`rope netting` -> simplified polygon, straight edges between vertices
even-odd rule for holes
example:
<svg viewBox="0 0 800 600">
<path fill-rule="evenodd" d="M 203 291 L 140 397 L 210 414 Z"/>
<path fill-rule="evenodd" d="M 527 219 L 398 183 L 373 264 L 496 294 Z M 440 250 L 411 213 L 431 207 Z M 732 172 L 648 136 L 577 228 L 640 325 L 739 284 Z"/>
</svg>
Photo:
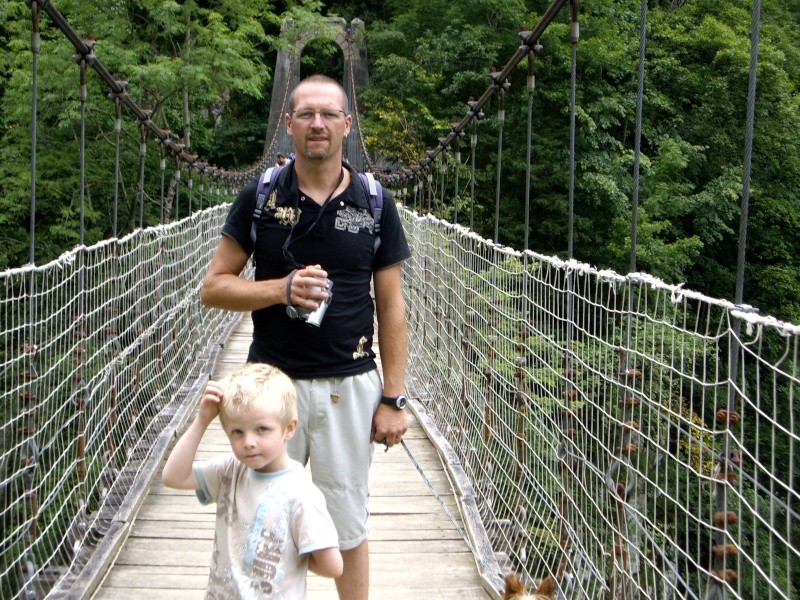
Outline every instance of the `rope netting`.
<svg viewBox="0 0 800 600">
<path fill-rule="evenodd" d="M 403 212 L 415 256 L 406 270 L 412 354 L 408 386 L 458 462 L 462 501 L 476 508 L 469 541 L 489 579 L 514 569 L 534 579 L 556 573 L 571 598 L 607 596 L 634 598 L 702 598 L 717 585 L 736 598 L 793 598 L 798 549 L 793 455 L 799 438 L 792 405 L 797 390 L 800 329 L 638 274 L 624 277 L 580 264 L 502 248 L 455 225 Z M 170 225 L 144 230 L 122 239 L 76 250 L 47 265 L 2 272 L 2 515 L 3 597 L 42 597 L 55 585 L 53 596 L 80 585 L 82 572 L 118 544 L 175 430 L 188 413 L 226 329 L 238 316 L 199 307 L 197 291 L 227 208 L 222 205 Z M 737 371 L 729 371 L 728 348 L 739 347 Z M 729 410 L 728 391 L 735 390 L 737 411 Z M 746 334 L 734 341 L 735 321 Z"/>
<path fill-rule="evenodd" d="M 79 589 L 88 583 L 81 575 L 87 565 L 106 559 L 125 534 L 130 520 L 168 445 L 208 376 L 220 342 L 240 315 L 200 307 L 198 290 L 228 207 L 222 205 L 169 225 L 138 231 L 125 238 L 71 251 L 48 265 L 0 272 L 0 313 L 2 317 L 2 344 L 0 454 L 1 597 L 7 598 L 80 597 Z"/>
<path fill-rule="evenodd" d="M 405 226 L 415 253 L 406 271 L 411 357 L 409 385 L 430 428 L 458 461 L 458 493 L 467 506 L 477 506 L 481 522 L 469 528 L 472 548 L 491 581 L 512 570 L 534 579 L 554 574 L 567 598 L 710 598 L 722 593 L 734 598 L 796 598 L 799 538 L 794 455 L 800 436 L 793 403 L 800 386 L 800 327 L 765 318 L 730 303 L 705 297 L 641 274 L 624 277 L 579 263 L 503 248 L 458 226 L 406 212 Z M 738 360 L 730 370 L 729 348 L 738 348 Z M 731 390 L 737 398 L 733 410 L 728 402 Z M 737 339 L 735 322 L 747 333 Z"/>
</svg>

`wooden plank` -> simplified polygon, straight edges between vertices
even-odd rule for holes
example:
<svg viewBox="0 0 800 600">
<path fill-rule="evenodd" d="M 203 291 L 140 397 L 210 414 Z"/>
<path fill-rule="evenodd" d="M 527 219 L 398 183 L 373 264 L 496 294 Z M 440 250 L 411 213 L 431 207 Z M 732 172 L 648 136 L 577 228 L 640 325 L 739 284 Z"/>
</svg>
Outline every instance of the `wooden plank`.
<svg viewBox="0 0 800 600">
<path fill-rule="evenodd" d="M 370 519 L 369 532 L 369 540 L 420 539 L 462 539 L 461 534 L 453 528 L 449 521 L 443 520 L 440 527 L 436 527 L 429 518 L 421 516 L 415 519 L 407 519 L 400 523 L 398 519 Z M 136 521 L 129 534 L 129 539 L 141 538 L 151 540 L 151 544 L 157 544 L 156 540 L 213 540 L 213 527 L 194 527 L 186 526 L 165 528 L 162 523 L 151 521 Z"/>
<path fill-rule="evenodd" d="M 464 529 L 448 477 L 436 450 L 412 414 L 411 425 L 402 445 L 385 452 L 382 446 L 376 446 L 370 477 L 370 573 L 372 596 L 384 600 L 433 599 L 486 600 L 497 596 L 487 593 L 464 535 Z M 156 482 L 132 523 L 127 540 L 92 600 L 202 600 L 206 586 L 213 538 L 215 506 L 201 506 L 193 493 L 171 490 Z M 244 363 L 250 340 L 250 320 L 245 317 L 226 342 L 212 377 L 218 379 Z M 204 438 L 198 456 L 208 458 L 230 451 L 227 439 L 216 420 Z M 309 574 L 308 600 L 337 600 L 334 581 Z"/>
</svg>

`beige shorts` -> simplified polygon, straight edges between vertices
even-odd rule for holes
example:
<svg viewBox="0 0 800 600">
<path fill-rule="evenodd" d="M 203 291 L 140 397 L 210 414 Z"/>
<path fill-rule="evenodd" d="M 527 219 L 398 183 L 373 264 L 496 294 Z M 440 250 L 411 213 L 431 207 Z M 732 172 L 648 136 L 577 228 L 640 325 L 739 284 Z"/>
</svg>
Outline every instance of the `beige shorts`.
<svg viewBox="0 0 800 600">
<path fill-rule="evenodd" d="M 382 382 L 376 369 L 363 374 L 344 378 L 294 380 L 298 395 L 298 429 L 289 443 L 289 455 L 304 465 L 309 462 L 313 481 L 324 494 L 328 510 L 337 528 L 341 550 L 356 548 L 368 536 L 367 521 L 368 517 L 369 473 L 374 447 L 370 442 L 373 415 L 379 403 L 382 392 Z"/>
</svg>

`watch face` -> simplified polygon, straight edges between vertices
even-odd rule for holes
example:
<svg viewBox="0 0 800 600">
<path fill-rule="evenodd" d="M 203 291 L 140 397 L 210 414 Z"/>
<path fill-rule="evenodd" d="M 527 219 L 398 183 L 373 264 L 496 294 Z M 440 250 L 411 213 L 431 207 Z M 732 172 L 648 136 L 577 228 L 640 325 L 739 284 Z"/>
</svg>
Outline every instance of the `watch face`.
<svg viewBox="0 0 800 600">
<path fill-rule="evenodd" d="M 401 409 L 405 408 L 407 402 L 405 396 L 402 396 L 402 395 L 397 397 L 396 404 L 397 408 Z"/>
</svg>

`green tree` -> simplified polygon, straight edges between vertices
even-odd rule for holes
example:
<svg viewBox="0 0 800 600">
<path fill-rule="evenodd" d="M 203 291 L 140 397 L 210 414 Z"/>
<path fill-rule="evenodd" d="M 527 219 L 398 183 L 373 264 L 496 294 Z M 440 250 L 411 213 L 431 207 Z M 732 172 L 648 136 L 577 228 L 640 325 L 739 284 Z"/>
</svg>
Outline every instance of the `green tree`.
<svg viewBox="0 0 800 600">
<path fill-rule="evenodd" d="M 58 7 L 79 34 L 97 38 L 94 53 L 114 76 L 127 78 L 129 95 L 141 106 L 153 111 L 152 121 L 163 129 L 170 129 L 177 140 L 208 158 L 219 141 L 216 136 L 229 115 L 237 115 L 230 98 L 262 98 L 271 78 L 264 59 L 274 39 L 265 32 L 271 5 L 260 0 L 240 2 L 222 1 L 210 3 L 140 2 L 115 3 L 87 2 L 63 2 Z M 79 184 L 78 139 L 80 127 L 80 105 L 78 101 L 78 72 L 70 58 L 74 49 L 43 13 L 39 87 L 36 233 L 36 262 L 50 260 L 79 241 Z M 3 34 L 8 36 L 9 51 L 2 54 L 2 95 L 3 143 L 0 152 L 0 209 L 5 230 L 14 241 L 0 250 L 0 268 L 26 262 L 28 207 L 30 192 L 31 56 L 28 45 L 31 16 L 24 3 L 3 3 Z M 108 175 L 113 172 L 114 104 L 108 101 L 106 87 L 91 70 L 88 77 L 85 213 L 85 243 L 92 243 L 111 235 L 113 186 Z M 121 232 L 136 226 L 139 130 L 128 118 L 123 126 Z M 145 223 L 159 221 L 162 210 L 172 215 L 168 195 L 163 210 L 158 176 L 158 148 L 149 148 L 147 160 Z M 263 111 L 260 136 L 250 134 L 250 160 L 255 160 L 263 143 Z M 168 160 L 167 173 L 171 175 L 175 166 Z M 237 113 L 252 121 L 245 110 Z"/>
<path fill-rule="evenodd" d="M 742 190 L 752 3 L 699 1 L 689 3 L 659 2 L 649 10 L 636 257 L 637 269 L 718 297 L 733 298 Z M 518 46 L 517 28 L 536 21 L 549 3 L 536 1 L 530 14 L 521 3 L 498 4 L 397 2 L 391 18 L 368 29 L 372 69 L 371 88 L 362 96 L 370 117 L 366 121 L 368 138 L 392 161 L 415 163 L 464 115 L 467 99 L 486 90 L 490 68 L 502 65 Z M 634 148 L 640 1 L 581 3 L 577 80 L 575 216 L 575 258 L 626 273 L 630 262 Z M 745 300 L 780 318 L 797 320 L 800 291 L 797 248 L 800 138 L 798 88 L 798 4 L 766 1 L 763 9 L 750 208 Z M 570 43 L 566 9 L 541 37 L 542 50 L 536 58 L 530 195 L 533 218 L 529 246 L 539 252 L 565 255 L 567 243 Z M 524 236 L 525 158 L 524 154 L 527 112 L 525 61 L 511 75 L 506 107 L 500 207 L 500 242 L 521 248 Z M 492 99 L 480 124 L 476 180 L 478 232 L 487 237 L 493 236 L 497 145 L 496 100 Z"/>
</svg>

